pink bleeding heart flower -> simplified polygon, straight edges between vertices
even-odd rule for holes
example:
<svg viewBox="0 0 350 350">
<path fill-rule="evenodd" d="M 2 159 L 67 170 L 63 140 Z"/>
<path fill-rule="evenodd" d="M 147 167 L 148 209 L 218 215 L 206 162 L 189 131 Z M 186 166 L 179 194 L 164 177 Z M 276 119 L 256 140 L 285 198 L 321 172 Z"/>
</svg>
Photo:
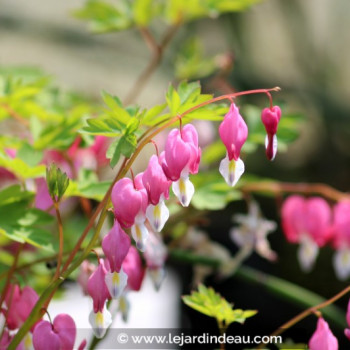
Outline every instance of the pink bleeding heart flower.
<svg viewBox="0 0 350 350">
<path fill-rule="evenodd" d="M 282 216 L 282 226 L 287 240 L 292 243 L 300 243 L 298 254 L 299 261 L 304 271 L 309 272 L 314 264 L 317 256 L 319 248 L 325 245 L 329 241 L 331 232 L 331 209 L 327 202 L 322 198 L 318 197 L 314 197 L 307 199 L 297 195 L 293 195 L 284 201 L 281 212 Z"/>
<path fill-rule="evenodd" d="M 265 141 L 266 153 L 268 159 L 272 161 L 275 157 L 277 152 L 277 138 L 276 134 L 277 132 L 278 126 L 281 116 L 281 110 L 279 106 L 272 106 L 274 107 L 262 109 L 261 119 L 265 127 L 266 133 L 267 133 Z"/>
<path fill-rule="evenodd" d="M 100 258 L 99 263 L 97 268 L 90 277 L 88 281 L 87 289 L 89 294 L 93 300 L 93 309 L 89 316 L 89 321 L 93 329 L 94 333 L 96 337 L 101 338 L 106 334 L 107 328 L 112 324 L 112 318 L 109 312 L 106 307 L 106 301 L 111 298 L 108 288 L 106 284 L 105 280 L 109 267 L 108 261 L 104 262 L 104 260 Z"/>
<path fill-rule="evenodd" d="M 224 178 L 228 185 L 233 186 L 237 183 L 239 179 L 244 172 L 245 168 L 243 162 L 240 158 L 241 149 L 248 136 L 248 128 L 238 109 L 234 103 L 232 103 L 229 111 L 225 116 L 219 127 L 219 131 L 220 137 L 226 148 L 227 152 L 226 156 L 220 163 L 219 171 Z"/>
<path fill-rule="evenodd" d="M 160 232 L 164 226 L 169 217 L 169 211 L 165 204 L 165 199 L 169 199 L 169 188 L 171 183 L 165 175 L 161 164 L 165 156 L 164 151 L 159 158 L 157 156 L 153 155 L 150 159 L 148 166 L 146 170 L 143 174 L 142 179 L 143 185 L 147 192 L 149 200 L 149 204 L 146 210 L 146 216 L 152 227 L 156 232 Z"/>
<path fill-rule="evenodd" d="M 107 268 L 106 268 L 104 260 L 100 259 L 97 269 L 93 272 L 88 281 L 87 289 L 89 294 L 93 300 L 93 309 L 95 313 L 102 311 L 105 304 L 106 300 L 110 299 L 110 294 L 107 287 L 105 283 L 105 276 L 107 272 Z"/>
<path fill-rule="evenodd" d="M 109 292 L 113 298 L 118 298 L 122 293 L 127 283 L 127 276 L 121 268 L 123 262 L 128 252 L 131 245 L 131 241 L 129 236 L 123 231 L 118 221 L 115 221 L 113 228 L 110 231 L 104 238 L 102 242 L 102 248 L 109 263 L 110 268 L 111 272 L 107 272 L 105 279 L 106 284 L 108 288 Z"/>
<path fill-rule="evenodd" d="M 42 321 L 36 325 L 33 334 L 33 345 L 35 350 L 45 350 L 49 348 L 55 350 L 55 349 L 59 350 L 63 349 L 68 350 L 73 350 L 76 336 L 76 326 L 74 321 L 70 315 L 64 314 L 60 314 L 55 317 L 53 324 L 47 321 Z"/>
<path fill-rule="evenodd" d="M 141 213 L 145 213 L 148 202 L 148 199 L 146 191 L 139 190 L 135 188 L 133 183 L 131 179 L 127 178 L 124 178 L 116 182 L 112 190 L 111 198 L 114 208 L 115 216 L 121 225 L 128 228 L 134 224 L 136 216 Z"/>
<path fill-rule="evenodd" d="M 6 295 L 5 300 L 8 309 L 7 316 L 6 320 L 7 326 L 10 330 L 16 329 L 20 327 L 28 317 L 39 298 L 36 292 L 30 287 L 26 286 L 21 290 L 18 285 L 11 285 Z"/>
<path fill-rule="evenodd" d="M 338 343 L 337 339 L 333 334 L 329 327 L 328 323 L 321 317 L 318 319 L 316 331 L 313 334 L 309 342 L 309 349 L 312 350 L 338 350 Z"/>
<path fill-rule="evenodd" d="M 114 186 L 112 190 L 111 198 L 114 208 L 116 218 L 123 227 L 131 227 L 131 232 L 138 248 L 143 252 L 148 235 L 148 231 L 144 224 L 146 219 L 145 215 L 148 204 L 148 197 L 147 192 L 142 183 L 142 174 L 138 174 L 133 181 L 128 178 L 124 178 L 118 181 Z"/>
<path fill-rule="evenodd" d="M 335 205 L 333 211 L 334 216 L 332 230 L 332 242 L 336 252 L 333 258 L 333 263 L 337 277 L 342 280 L 347 279 L 350 275 L 350 200 L 343 200 Z"/>
<path fill-rule="evenodd" d="M 143 185 L 147 192 L 150 204 L 157 205 L 161 199 L 162 195 L 165 199 L 169 199 L 169 188 L 171 183 L 165 175 L 162 166 L 160 165 L 159 158 L 154 154 L 150 159 L 147 168 L 143 174 L 142 179 Z"/>
<path fill-rule="evenodd" d="M 136 248 L 131 246 L 127 255 L 123 262 L 122 267 L 124 271 L 128 276 L 128 288 L 135 291 L 139 291 L 141 287 L 144 278 L 145 270 L 142 264 L 141 258 Z"/>
<path fill-rule="evenodd" d="M 186 124 L 181 130 L 175 129 L 171 130 L 168 136 L 165 148 L 164 154 L 161 158 L 162 167 L 165 174 L 169 180 L 173 181 L 172 187 L 173 191 L 183 206 L 188 206 L 194 193 L 194 187 L 189 178 L 189 174 L 197 174 L 201 155 L 201 150 L 198 145 L 198 135 L 194 126 L 190 124 Z"/>
<path fill-rule="evenodd" d="M 346 319 L 348 326 L 350 327 L 350 300 L 349 300 L 347 308 Z M 348 329 L 348 328 L 344 330 L 344 333 L 346 337 L 350 340 L 350 329 Z"/>
</svg>

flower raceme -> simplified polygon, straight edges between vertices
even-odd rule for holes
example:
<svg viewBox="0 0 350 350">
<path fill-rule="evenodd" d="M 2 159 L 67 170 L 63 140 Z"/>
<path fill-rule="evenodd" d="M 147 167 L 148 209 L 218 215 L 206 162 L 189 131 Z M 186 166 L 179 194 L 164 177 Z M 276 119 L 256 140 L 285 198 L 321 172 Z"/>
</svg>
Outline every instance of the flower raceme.
<svg viewBox="0 0 350 350">
<path fill-rule="evenodd" d="M 330 207 L 326 201 L 319 197 L 314 197 L 306 199 L 298 195 L 293 195 L 284 201 L 282 208 L 282 226 L 287 240 L 292 243 L 300 243 L 298 254 L 299 261 L 303 270 L 307 272 L 310 271 L 314 264 L 320 247 L 324 246 L 329 240 L 331 236 L 331 211 Z"/>
<path fill-rule="evenodd" d="M 228 185 L 233 186 L 237 183 L 244 171 L 244 164 L 240 157 L 241 149 L 248 136 L 248 128 L 238 109 L 234 103 L 232 103 L 228 112 L 225 116 L 223 121 L 219 127 L 219 131 L 220 137 L 226 148 L 227 152 L 226 156 L 220 163 L 219 171 L 224 178 Z"/>
</svg>

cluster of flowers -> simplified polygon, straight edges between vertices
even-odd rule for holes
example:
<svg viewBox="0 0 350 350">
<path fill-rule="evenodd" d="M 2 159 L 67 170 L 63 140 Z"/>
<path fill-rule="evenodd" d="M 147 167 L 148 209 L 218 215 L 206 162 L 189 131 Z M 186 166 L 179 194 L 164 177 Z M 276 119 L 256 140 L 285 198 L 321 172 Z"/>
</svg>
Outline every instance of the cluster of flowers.
<svg viewBox="0 0 350 350">
<path fill-rule="evenodd" d="M 336 274 L 339 279 L 344 280 L 350 276 L 350 200 L 343 200 L 337 203 L 332 209 L 328 203 L 322 198 L 318 197 L 304 198 L 298 195 L 292 195 L 285 200 L 282 207 L 282 226 L 287 240 L 292 243 L 299 243 L 298 258 L 302 269 L 307 272 L 311 270 L 314 264 L 318 254 L 319 248 L 329 244 L 336 250 L 333 261 Z"/>
<path fill-rule="evenodd" d="M 73 350 L 76 338 L 76 326 L 74 320 L 68 314 L 58 314 L 55 318 L 52 324 L 48 321 L 40 320 L 32 327 L 31 331 L 18 346 L 16 350 L 22 350 L 34 347 L 35 350 L 47 350 L 49 345 L 50 349 L 57 350 L 64 349 L 69 350 Z M 36 292 L 31 287 L 26 286 L 22 289 L 17 285 L 10 285 L 5 297 L 3 308 L 0 313 L 0 349 L 7 349 L 16 331 L 24 322 L 29 316 L 34 306 L 39 298 Z M 83 350 L 86 344 L 85 340 L 79 345 L 78 350 Z"/>
<path fill-rule="evenodd" d="M 338 350 L 338 340 L 333 334 L 327 322 L 320 316 L 317 323 L 317 327 L 311 338 L 309 342 L 309 350 L 318 350 L 322 349 L 329 350 Z M 346 319 L 347 323 L 350 328 L 350 300 L 347 308 Z M 346 328 L 344 331 L 345 336 L 350 340 L 350 329 Z"/>
<path fill-rule="evenodd" d="M 144 271 L 138 251 L 147 252 L 149 245 L 147 241 L 150 235 L 154 237 L 162 230 L 169 217 L 169 211 L 165 204 L 165 200 L 169 199 L 169 192 L 170 186 L 183 207 L 187 207 L 191 200 L 195 189 L 189 178 L 190 174 L 197 174 L 201 156 L 201 150 L 198 144 L 198 134 L 192 123 L 179 128 L 171 130 L 167 138 L 164 151 L 158 155 L 153 155 L 150 159 L 146 170 L 132 179 L 123 178 L 116 182 L 112 190 L 111 197 L 114 209 L 115 220 L 112 229 L 103 239 L 102 244 L 105 260 L 99 259 L 99 265 L 91 275 L 87 283 L 87 291 L 93 300 L 93 308 L 89 319 L 96 336 L 103 337 L 107 328 L 112 322 L 111 316 L 106 307 L 106 300 L 122 298 L 118 305 L 128 305 L 125 301 L 124 289 L 139 290 L 144 276 Z M 219 134 L 227 150 L 227 154 L 220 164 L 220 172 L 230 186 L 234 186 L 244 171 L 244 164 L 240 157 L 240 151 L 248 135 L 248 127 L 233 102 L 230 108 L 219 128 Z M 270 109 L 266 108 L 262 113 L 262 119 L 267 131 L 267 137 L 266 148 L 269 159 L 273 159 L 276 153 L 277 147 L 276 135 L 278 123 L 280 119 L 280 110 L 277 106 Z M 155 274 L 158 286 L 164 274 L 162 268 L 166 255 L 157 253 L 157 248 L 163 244 L 152 244 L 152 252 L 146 260 L 148 266 Z M 131 239 L 124 229 L 130 229 L 137 249 L 131 245 Z"/>
<path fill-rule="evenodd" d="M 194 193 L 194 187 L 189 178 L 190 174 L 197 174 L 202 151 L 198 145 L 198 135 L 194 125 L 188 124 L 181 128 L 171 130 L 167 138 L 165 149 L 159 156 L 153 155 L 150 159 L 146 170 L 132 179 L 123 178 L 114 185 L 111 196 L 115 217 L 114 225 L 108 234 L 103 238 L 102 247 L 105 259 L 98 259 L 98 267 L 85 261 L 81 268 L 80 282 L 93 300 L 93 309 L 89 318 L 91 324 L 97 337 L 103 337 L 112 320 L 105 303 L 112 298 L 119 299 L 119 308 L 126 318 L 128 307 L 125 291 L 130 290 L 139 291 L 144 277 L 145 270 L 138 250 L 143 252 L 148 270 L 154 278 L 155 284 L 158 289 L 164 276 L 163 266 L 167 255 L 166 249 L 159 235 L 169 217 L 169 211 L 164 202 L 169 198 L 170 184 L 175 195 L 184 207 L 188 206 Z M 240 157 L 241 149 L 248 136 L 248 128 L 234 103 L 219 127 L 219 134 L 227 150 L 227 155 L 221 162 L 219 170 L 228 184 L 234 186 L 244 171 L 244 164 Z M 81 139 L 77 139 L 65 153 L 54 150 L 46 150 L 42 164 L 54 162 L 71 178 L 75 178 L 81 167 L 96 170 L 106 162 L 105 154 L 107 143 L 105 137 L 97 137 L 93 145 L 87 148 L 80 147 Z M 2 321 L 0 346 L 6 348 L 11 341 L 14 334 L 27 318 L 38 299 L 36 292 L 28 286 L 22 289 L 17 285 L 10 287 L 4 303 L 4 309 L 0 311 L 0 317 Z M 60 314 L 51 322 L 41 320 L 31 329 L 32 337 L 21 343 L 19 348 L 24 347 L 25 341 L 32 341 L 35 350 L 46 349 L 48 343 L 54 349 L 73 349 L 77 331 L 74 322 L 70 315 Z M 277 149 L 277 127 L 281 114 L 279 106 L 263 109 L 262 120 L 267 131 L 266 142 L 266 154 L 271 161 L 275 156 Z M 45 178 L 38 178 L 34 184 L 36 190 L 35 207 L 44 210 L 49 210 L 53 203 L 48 191 Z M 0 186 L 5 187 L 18 181 L 15 176 L 4 168 L 0 168 Z M 131 234 L 136 244 L 137 250 L 131 243 L 131 239 L 124 229 L 131 229 Z M 10 149 L 6 151 L 11 158 L 16 158 L 16 152 Z M 78 349 L 84 349 L 85 340 Z"/>
</svg>

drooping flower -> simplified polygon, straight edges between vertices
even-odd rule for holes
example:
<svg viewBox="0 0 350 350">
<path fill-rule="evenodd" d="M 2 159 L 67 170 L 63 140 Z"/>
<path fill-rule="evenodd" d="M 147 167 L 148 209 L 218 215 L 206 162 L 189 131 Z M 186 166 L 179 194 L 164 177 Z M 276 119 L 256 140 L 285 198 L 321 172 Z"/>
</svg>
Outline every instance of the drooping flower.
<svg viewBox="0 0 350 350">
<path fill-rule="evenodd" d="M 121 294 L 127 283 L 127 276 L 121 268 L 123 260 L 124 260 L 128 252 L 131 245 L 131 241 L 129 236 L 123 231 L 120 225 L 117 220 L 116 220 L 112 228 L 109 233 L 105 236 L 102 242 L 102 248 L 107 259 L 109 263 L 110 269 L 106 274 L 105 279 L 106 284 L 108 288 L 109 292 L 113 298 L 118 298 Z"/>
<path fill-rule="evenodd" d="M 238 109 L 234 103 L 232 103 L 229 111 L 225 116 L 223 121 L 219 127 L 219 131 L 220 137 L 226 148 L 227 152 L 226 156 L 220 163 L 219 171 L 224 178 L 228 185 L 233 186 L 237 183 L 239 179 L 244 172 L 244 164 L 240 157 L 241 149 L 248 136 L 248 128 Z"/>
<path fill-rule="evenodd" d="M 281 110 L 279 106 L 274 106 L 271 108 L 264 108 L 261 115 L 261 119 L 265 127 L 266 133 L 267 133 L 265 141 L 266 153 L 268 159 L 272 161 L 275 157 L 277 152 L 277 138 L 276 134 L 277 132 L 278 126 L 281 116 Z"/>
<path fill-rule="evenodd" d="M 336 250 L 336 252 L 333 258 L 333 262 L 336 274 L 339 279 L 343 280 L 347 279 L 350 275 L 350 201 L 344 200 L 335 205 L 333 211 L 334 219 L 333 217 L 332 236 L 333 245 Z"/>
<path fill-rule="evenodd" d="M 114 208 L 116 218 L 123 227 L 131 227 L 131 232 L 138 248 L 142 251 L 144 250 L 145 242 L 148 236 L 148 231 L 144 224 L 146 219 L 145 215 L 148 202 L 148 198 L 147 193 L 142 183 L 142 174 L 140 174 L 135 177 L 134 182 L 130 179 L 124 178 L 118 181 L 114 186 L 112 191 L 111 198 Z"/>
<path fill-rule="evenodd" d="M 152 280 L 156 290 L 159 290 L 161 284 L 165 277 L 165 273 L 164 264 L 168 254 L 167 248 L 160 236 L 160 235 L 152 232 L 149 237 L 144 254 L 144 257 L 146 261 L 147 268 Z"/>
<path fill-rule="evenodd" d="M 48 188 L 47 183 L 45 178 L 37 178 L 39 179 L 35 179 L 36 189 L 35 203 L 35 207 L 42 210 L 46 210 L 52 207 L 52 213 L 55 213 L 53 206 L 53 201 L 50 195 Z"/>
<path fill-rule="evenodd" d="M 141 258 L 138 251 L 135 247 L 131 246 L 127 255 L 123 262 L 122 267 L 124 271 L 128 276 L 128 281 L 127 285 L 130 290 L 139 291 L 141 287 L 144 278 L 145 270 L 142 264 Z"/>
<path fill-rule="evenodd" d="M 317 327 L 311 338 L 309 342 L 309 349 L 312 350 L 338 350 L 338 343 L 337 339 L 333 334 L 329 327 L 328 323 L 321 317 L 320 316 L 317 323 Z"/>
<path fill-rule="evenodd" d="M 148 166 L 145 172 L 143 173 L 142 178 L 143 185 L 147 192 L 149 201 L 149 204 L 146 210 L 146 216 L 152 227 L 156 232 L 160 232 L 164 226 L 169 217 L 169 211 L 165 204 L 165 199 L 169 199 L 169 188 L 171 183 L 165 175 L 163 169 L 161 165 L 161 159 L 164 159 L 164 153 L 163 151 L 159 159 L 157 156 L 153 155 L 150 159 Z"/>
<path fill-rule="evenodd" d="M 302 269 L 306 272 L 310 271 L 314 264 L 317 256 L 319 248 L 325 245 L 329 241 L 331 232 L 330 228 L 331 222 L 331 210 L 327 202 L 323 199 L 319 197 L 314 197 L 306 199 L 298 195 L 293 195 L 284 201 L 282 208 L 282 226 L 287 240 L 292 243 L 299 243 L 300 245 L 298 252 L 298 256 Z"/>
<path fill-rule="evenodd" d="M 350 328 L 350 300 L 349 300 L 347 308 L 346 319 L 348 325 Z M 346 337 L 350 340 L 350 329 L 348 328 L 344 330 L 344 333 Z"/>
<path fill-rule="evenodd" d="M 18 285 L 11 285 L 6 295 L 5 300 L 8 309 L 6 319 L 7 327 L 11 330 L 19 328 L 24 322 L 28 317 L 39 298 L 36 292 L 30 287 L 26 286 L 21 290 Z"/>
<path fill-rule="evenodd" d="M 238 227 L 234 227 L 230 232 L 231 239 L 240 247 L 250 247 L 256 251 L 261 256 L 269 260 L 274 260 L 278 257 L 275 252 L 271 250 L 270 245 L 266 237 L 271 232 L 275 230 L 277 226 L 275 222 L 267 220 L 262 216 L 261 211 L 256 201 L 250 201 L 249 206 L 249 211 L 247 215 L 238 214 L 233 217 L 234 221 L 241 225 Z"/>
<path fill-rule="evenodd" d="M 76 336 L 76 326 L 74 321 L 70 315 L 66 314 L 60 314 L 55 317 L 52 325 L 50 322 L 44 320 L 37 324 L 34 330 L 33 335 L 33 345 L 35 350 L 45 350 L 49 348 L 53 350 L 59 350 L 63 349 L 68 350 L 73 350 L 75 342 Z"/>
<path fill-rule="evenodd" d="M 94 333 L 96 337 L 101 338 L 105 335 L 107 329 L 112 322 L 112 318 L 109 312 L 106 307 L 106 301 L 111 298 L 108 288 L 105 281 L 105 277 L 107 273 L 106 265 L 109 265 L 102 260 L 104 259 L 100 259 L 99 264 L 97 268 L 90 277 L 88 281 L 87 289 L 89 294 L 93 300 L 93 309 L 89 316 L 89 321 L 93 329 Z"/>
<path fill-rule="evenodd" d="M 194 193 L 194 187 L 189 178 L 189 174 L 197 174 L 201 155 L 201 150 L 198 146 L 198 135 L 194 126 L 190 124 L 186 124 L 181 130 L 175 129 L 171 130 L 168 136 L 162 161 L 162 167 L 165 174 L 169 180 L 173 181 L 172 187 L 173 191 L 183 206 L 188 206 Z"/>
</svg>

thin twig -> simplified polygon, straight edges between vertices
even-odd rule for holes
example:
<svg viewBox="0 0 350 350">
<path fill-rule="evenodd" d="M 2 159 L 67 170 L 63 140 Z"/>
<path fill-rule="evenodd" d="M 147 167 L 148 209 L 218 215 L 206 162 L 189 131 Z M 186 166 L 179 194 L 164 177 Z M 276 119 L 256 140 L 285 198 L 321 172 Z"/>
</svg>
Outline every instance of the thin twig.
<svg viewBox="0 0 350 350">
<path fill-rule="evenodd" d="M 63 232 L 63 225 L 62 220 L 59 209 L 59 202 L 54 202 L 54 206 L 56 214 L 58 226 L 59 236 L 59 251 L 57 257 L 57 264 L 56 271 L 54 276 L 54 280 L 58 278 L 60 274 L 60 270 L 62 262 L 63 252 L 64 241 Z"/>
<path fill-rule="evenodd" d="M 134 101 L 141 92 L 148 81 L 162 60 L 164 51 L 166 47 L 172 39 L 179 27 L 179 23 L 170 27 L 160 42 L 160 44 L 158 44 L 149 30 L 145 28 L 141 28 L 140 31 L 148 46 L 153 52 L 152 57 L 149 63 L 139 76 L 126 96 L 124 100 L 125 105 L 127 105 Z"/>
<path fill-rule="evenodd" d="M 21 116 L 8 105 L 3 103 L 0 106 L 1 107 L 14 119 L 26 127 L 29 127 L 29 121 L 24 118 Z"/>
<path fill-rule="evenodd" d="M 322 195 L 322 196 L 331 200 L 338 201 L 350 198 L 350 194 L 342 192 L 331 187 L 327 185 L 319 183 L 312 184 L 304 183 L 285 183 L 270 181 L 264 181 L 262 182 L 247 183 L 239 188 L 244 192 L 263 192 L 272 193 L 276 195 L 286 193 L 298 193 L 307 195 L 316 194 Z"/>
</svg>

